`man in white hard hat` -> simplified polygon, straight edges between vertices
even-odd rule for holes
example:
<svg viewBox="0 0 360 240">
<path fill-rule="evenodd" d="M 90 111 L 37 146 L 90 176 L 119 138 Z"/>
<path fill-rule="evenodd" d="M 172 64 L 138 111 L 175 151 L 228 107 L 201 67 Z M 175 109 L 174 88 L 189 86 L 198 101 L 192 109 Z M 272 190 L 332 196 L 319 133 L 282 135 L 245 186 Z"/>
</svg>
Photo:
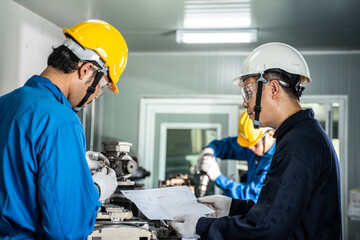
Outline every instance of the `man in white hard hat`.
<svg viewBox="0 0 360 240">
<path fill-rule="evenodd" d="M 306 62 L 300 53 L 291 46 L 281 43 L 268 43 L 257 48 L 250 54 L 246 60 L 239 78 L 235 79 L 235 84 L 242 88 L 244 95 L 243 107 L 247 109 L 250 117 L 254 122 L 254 127 L 273 127 L 276 131 L 274 135 L 277 142 L 276 149 L 260 195 L 257 202 L 232 199 L 224 196 L 209 196 L 198 200 L 210 204 L 216 211 L 217 218 L 208 218 L 194 214 L 190 214 L 177 217 L 172 224 L 174 228 L 186 238 L 201 236 L 201 239 L 337 239 L 342 239 L 340 187 L 339 165 L 336 153 L 329 138 L 315 118 L 312 109 L 302 110 L 299 99 L 305 86 L 311 82 L 310 73 Z"/>
</svg>

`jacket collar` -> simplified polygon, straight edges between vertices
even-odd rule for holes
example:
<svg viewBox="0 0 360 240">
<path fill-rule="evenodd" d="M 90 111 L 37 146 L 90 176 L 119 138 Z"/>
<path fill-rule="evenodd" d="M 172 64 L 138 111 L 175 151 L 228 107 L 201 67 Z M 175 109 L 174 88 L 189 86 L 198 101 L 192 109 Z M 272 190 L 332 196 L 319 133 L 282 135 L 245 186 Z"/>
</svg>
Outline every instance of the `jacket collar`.
<svg viewBox="0 0 360 240">
<path fill-rule="evenodd" d="M 314 119 L 314 113 L 312 109 L 308 109 L 304 110 L 301 110 L 298 112 L 294 114 L 285 120 L 276 131 L 274 135 L 274 138 L 277 138 L 282 136 L 283 135 L 291 128 L 296 124 L 302 121 L 310 119 Z"/>
<path fill-rule="evenodd" d="M 61 90 L 47 78 L 37 75 L 33 75 L 25 84 L 25 86 L 40 89 L 45 90 L 50 94 L 55 97 L 56 100 L 67 107 L 71 109 L 73 109 L 72 108 L 69 102 Z"/>
</svg>

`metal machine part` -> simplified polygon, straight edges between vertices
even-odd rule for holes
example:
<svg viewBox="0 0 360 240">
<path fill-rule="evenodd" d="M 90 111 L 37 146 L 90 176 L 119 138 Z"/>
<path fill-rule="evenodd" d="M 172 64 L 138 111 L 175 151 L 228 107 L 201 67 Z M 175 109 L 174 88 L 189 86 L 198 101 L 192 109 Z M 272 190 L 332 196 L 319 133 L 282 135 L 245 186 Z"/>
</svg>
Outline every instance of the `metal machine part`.
<svg viewBox="0 0 360 240">
<path fill-rule="evenodd" d="M 169 179 L 167 179 L 163 181 L 159 180 L 158 184 L 160 188 L 162 187 L 177 186 L 181 186 L 185 185 L 188 186 L 191 191 L 195 194 L 195 189 L 191 179 L 188 174 L 179 174 Z"/>
<path fill-rule="evenodd" d="M 103 142 L 104 150 L 104 154 L 110 162 L 110 167 L 114 169 L 116 173 L 118 180 L 118 185 L 129 186 L 134 185 L 134 182 L 127 179 L 132 175 L 132 174 L 136 172 L 138 167 L 136 161 L 134 161 L 128 153 L 130 152 L 130 148 L 133 144 L 126 142 L 122 142 L 117 141 L 117 142 Z"/>
<path fill-rule="evenodd" d="M 110 204 L 103 204 L 102 207 L 106 211 L 99 211 L 97 214 L 97 220 L 110 220 L 113 222 L 118 222 L 131 219 L 133 218 L 133 214 L 130 210 L 126 209 L 123 207 Z"/>
<path fill-rule="evenodd" d="M 199 180 L 198 193 L 199 197 L 201 197 L 205 196 L 210 179 L 209 178 L 207 175 L 207 173 L 201 170 L 201 166 L 202 162 L 201 161 L 197 167 L 197 173 L 199 176 Z M 206 154 L 203 156 L 214 156 L 211 154 Z"/>
<path fill-rule="evenodd" d="M 198 186 L 199 197 L 201 197 L 205 196 L 207 189 L 208 184 L 209 182 L 209 178 L 206 174 L 205 172 L 201 171 L 199 177 L 199 188 Z"/>
<path fill-rule="evenodd" d="M 106 164 L 116 172 L 118 182 L 118 186 L 114 194 L 103 202 L 101 207 L 98 211 L 95 226 L 92 233 L 88 236 L 87 240 L 152 240 L 156 239 L 171 240 L 175 239 L 180 240 L 182 236 L 179 236 L 172 230 L 161 225 L 159 221 L 149 220 L 140 212 L 134 203 L 124 197 L 120 190 L 137 189 L 144 187 L 138 182 L 134 182 L 150 175 L 146 170 L 138 167 L 136 158 L 133 159 L 129 154 L 132 143 L 116 141 L 117 142 L 103 142 L 104 150 L 102 154 L 110 161 Z"/>
<path fill-rule="evenodd" d="M 99 211 L 97 215 L 97 220 L 94 228 L 92 233 L 88 236 L 87 240 L 114 240 L 118 239 L 135 240 L 143 239 L 146 240 L 151 240 L 156 239 L 155 232 L 149 229 L 149 224 L 145 221 L 134 218 L 131 211 L 120 206 L 109 204 L 103 204 L 102 211 Z"/>
<path fill-rule="evenodd" d="M 111 225 L 104 225 L 99 228 L 95 227 L 92 233 L 88 236 L 87 240 L 120 240 L 124 239 L 129 240 L 148 240 L 157 239 L 155 235 L 150 232 L 149 231 L 145 225 L 141 227 L 133 225 L 121 224 L 113 224 Z"/>
</svg>

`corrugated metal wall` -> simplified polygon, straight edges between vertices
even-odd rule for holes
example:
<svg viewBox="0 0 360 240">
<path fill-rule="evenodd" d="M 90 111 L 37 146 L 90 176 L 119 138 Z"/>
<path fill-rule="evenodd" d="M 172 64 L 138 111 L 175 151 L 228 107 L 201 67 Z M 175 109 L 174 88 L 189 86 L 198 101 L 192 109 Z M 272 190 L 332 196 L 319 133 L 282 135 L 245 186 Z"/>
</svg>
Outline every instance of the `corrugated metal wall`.
<svg viewBox="0 0 360 240">
<path fill-rule="evenodd" d="M 101 150 L 101 141 L 116 140 L 128 141 L 133 143 L 133 154 L 137 154 L 139 103 L 140 97 L 145 95 L 170 96 L 179 95 L 240 94 L 240 90 L 232 84 L 232 79 L 240 73 L 242 64 L 246 57 L 244 53 L 195 54 L 167 53 L 136 53 L 130 54 L 127 67 L 118 85 L 120 91 L 120 95 L 108 94 L 96 104 L 103 108 L 103 118 L 101 122 L 102 130 L 98 135 L 97 149 Z M 360 187 L 360 149 L 357 145 L 360 132 L 360 127 L 358 123 L 360 116 L 360 94 L 358 94 L 360 87 L 359 73 L 360 63 L 360 53 L 354 52 L 343 53 L 339 52 L 321 53 L 303 53 L 308 63 L 313 81 L 306 89 L 304 95 L 310 95 L 337 94 L 348 95 L 349 116 L 348 151 L 348 183 L 349 189 Z M 349 221 L 350 230 L 349 239 L 354 239 L 360 228 L 360 222 Z"/>
</svg>

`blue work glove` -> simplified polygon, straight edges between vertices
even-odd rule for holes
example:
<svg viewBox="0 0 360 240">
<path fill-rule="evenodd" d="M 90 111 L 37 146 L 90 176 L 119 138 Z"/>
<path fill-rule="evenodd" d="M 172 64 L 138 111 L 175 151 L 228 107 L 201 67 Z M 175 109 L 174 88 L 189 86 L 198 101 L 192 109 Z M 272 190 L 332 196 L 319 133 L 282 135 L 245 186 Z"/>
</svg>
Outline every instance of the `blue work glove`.
<svg viewBox="0 0 360 240">
<path fill-rule="evenodd" d="M 229 215 L 232 199 L 232 198 L 226 196 L 220 195 L 212 195 L 210 196 L 206 196 L 198 198 L 198 202 L 202 203 L 209 207 L 215 211 L 214 215 L 211 216 L 217 218 L 223 217 Z"/>
<path fill-rule="evenodd" d="M 106 167 L 104 167 L 101 171 L 95 172 L 92 176 L 93 180 L 95 184 L 99 189 L 100 196 L 99 199 L 100 202 L 105 200 L 111 196 L 115 191 L 118 185 L 118 184 L 115 171 L 113 169 Z"/>
<path fill-rule="evenodd" d="M 174 217 L 174 220 L 170 222 L 170 225 L 184 238 L 190 239 L 193 238 L 199 238 L 200 236 L 196 234 L 196 226 L 198 221 L 201 216 L 196 214 L 184 214 L 186 215 L 182 215 Z"/>
</svg>

